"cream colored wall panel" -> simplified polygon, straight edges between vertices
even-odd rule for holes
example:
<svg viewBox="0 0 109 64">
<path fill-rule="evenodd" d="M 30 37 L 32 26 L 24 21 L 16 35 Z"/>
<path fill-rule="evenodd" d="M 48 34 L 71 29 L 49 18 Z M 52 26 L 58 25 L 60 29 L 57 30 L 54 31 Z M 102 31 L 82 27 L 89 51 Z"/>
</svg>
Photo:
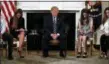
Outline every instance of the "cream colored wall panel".
<svg viewBox="0 0 109 64">
<path fill-rule="evenodd" d="M 24 10 L 38 10 L 40 7 L 40 2 L 17 2 L 17 8 L 20 8 Z"/>
<path fill-rule="evenodd" d="M 57 6 L 61 11 L 62 9 L 63 5 L 62 7 L 63 2 L 40 2 L 39 8 L 41 9 L 39 10 L 50 10 L 52 6 Z"/>
</svg>

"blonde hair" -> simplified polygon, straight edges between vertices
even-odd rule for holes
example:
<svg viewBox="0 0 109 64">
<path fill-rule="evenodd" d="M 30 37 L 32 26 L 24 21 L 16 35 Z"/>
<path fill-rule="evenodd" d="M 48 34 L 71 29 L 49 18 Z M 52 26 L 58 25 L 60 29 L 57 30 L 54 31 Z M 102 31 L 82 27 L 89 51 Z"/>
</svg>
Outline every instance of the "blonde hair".
<svg viewBox="0 0 109 64">
<path fill-rule="evenodd" d="M 58 7 L 54 6 L 51 8 L 51 11 L 55 9 L 58 9 Z"/>
</svg>

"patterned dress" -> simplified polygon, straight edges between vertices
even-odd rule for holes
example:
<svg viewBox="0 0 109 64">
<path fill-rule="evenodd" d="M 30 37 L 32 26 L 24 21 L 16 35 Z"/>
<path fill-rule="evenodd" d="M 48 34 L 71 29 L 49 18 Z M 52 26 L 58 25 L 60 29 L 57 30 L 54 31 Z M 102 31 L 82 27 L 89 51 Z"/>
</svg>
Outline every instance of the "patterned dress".
<svg viewBox="0 0 109 64">
<path fill-rule="evenodd" d="M 81 25 L 81 27 L 79 31 L 78 29 L 78 36 L 83 35 L 88 37 L 92 37 L 92 33 L 90 29 L 90 25 L 91 21 L 90 20 L 88 24 Z M 81 29 L 82 33 L 80 32 Z"/>
</svg>

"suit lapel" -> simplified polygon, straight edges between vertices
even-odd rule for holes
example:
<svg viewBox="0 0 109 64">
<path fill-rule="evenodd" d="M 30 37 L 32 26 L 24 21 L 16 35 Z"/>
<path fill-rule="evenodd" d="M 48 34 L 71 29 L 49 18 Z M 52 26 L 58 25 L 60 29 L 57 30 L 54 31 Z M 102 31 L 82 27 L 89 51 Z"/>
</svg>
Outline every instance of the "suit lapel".
<svg viewBox="0 0 109 64">
<path fill-rule="evenodd" d="M 59 25 L 60 21 L 59 15 L 57 18 L 57 27 Z"/>
<path fill-rule="evenodd" d="M 53 27 L 53 19 L 52 15 L 50 16 L 51 24 Z"/>
</svg>

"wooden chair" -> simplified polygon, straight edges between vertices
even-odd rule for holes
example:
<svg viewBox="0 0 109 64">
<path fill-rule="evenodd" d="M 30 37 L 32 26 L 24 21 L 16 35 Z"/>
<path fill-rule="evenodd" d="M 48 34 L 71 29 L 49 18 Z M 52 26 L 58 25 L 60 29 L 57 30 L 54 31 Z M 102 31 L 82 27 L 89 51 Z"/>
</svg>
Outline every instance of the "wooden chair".
<svg viewBox="0 0 109 64">
<path fill-rule="evenodd" d="M 19 45 L 19 41 L 15 38 L 12 40 L 14 40 L 13 43 L 13 48 L 14 50 L 18 50 Z M 28 52 L 27 49 L 27 41 L 28 40 L 24 39 L 23 50 L 25 50 L 25 55 L 26 57 Z"/>
<path fill-rule="evenodd" d="M 60 43 L 60 41 L 56 39 L 49 40 L 50 43 L 50 45 L 57 46 Z M 69 27 L 67 25 L 65 29 L 65 38 L 66 38 L 66 41 L 67 41 L 67 34 L 68 34 Z M 67 44 L 66 45 L 65 55 L 67 55 Z M 42 30 L 42 32 L 44 34 L 44 30 Z M 45 37 L 43 36 L 43 38 Z M 66 42 L 67 43 L 67 42 Z"/>
<path fill-rule="evenodd" d="M 7 43 L 9 42 L 5 41 L 2 41 L 4 40 L 0 39 L 1 41 L 0 42 L 2 42 L 1 45 L 0 50 L 1 48 L 2 55 L 5 56 L 3 55 L 4 53 L 6 57 L 7 56 L 8 50 L 8 44 Z M 18 48 L 18 43 L 19 43 L 17 39 L 14 38 L 13 41 L 13 50 L 17 50 Z M 23 49 L 25 49 L 25 54 L 26 56 L 28 52 L 27 49 L 27 41 L 25 39 L 24 42 Z"/>
<path fill-rule="evenodd" d="M 93 51 L 94 45 L 93 46 L 94 41 L 94 37 L 92 37 L 88 39 L 87 42 L 87 47 L 88 55 L 91 56 L 93 55 Z"/>
<path fill-rule="evenodd" d="M 56 39 L 51 40 L 49 41 L 51 45 L 58 45 L 60 41 Z"/>
<path fill-rule="evenodd" d="M 75 57 L 77 55 L 78 49 L 78 38 L 75 42 Z"/>
<path fill-rule="evenodd" d="M 8 56 L 7 55 L 7 47 L 8 49 L 7 45 L 7 41 L 2 41 L 4 40 L 0 38 L 0 51 L 2 56 Z M 6 55 L 4 55 L 4 54 L 5 54 Z"/>
<path fill-rule="evenodd" d="M 49 44 L 55 46 L 59 45 L 60 41 L 56 39 L 51 40 L 49 42 L 51 43 Z M 66 52 L 67 48 L 66 47 L 66 50 L 62 52 L 66 55 L 65 56 L 67 55 L 67 50 Z"/>
<path fill-rule="evenodd" d="M 93 44 L 94 42 L 94 34 L 93 37 L 89 38 L 88 38 L 86 43 L 88 56 L 92 56 L 93 52 L 92 54 L 94 46 Z M 78 37 L 77 40 L 75 42 L 75 56 L 77 54 L 78 46 Z"/>
<path fill-rule="evenodd" d="M 104 34 L 100 29 L 100 28 L 96 31 L 97 37 L 98 40 L 96 41 L 100 43 L 100 39 L 103 34 Z M 102 52 L 101 48 L 101 44 L 99 44 L 100 46 L 99 54 L 99 58 L 101 58 L 101 54 Z"/>
</svg>

